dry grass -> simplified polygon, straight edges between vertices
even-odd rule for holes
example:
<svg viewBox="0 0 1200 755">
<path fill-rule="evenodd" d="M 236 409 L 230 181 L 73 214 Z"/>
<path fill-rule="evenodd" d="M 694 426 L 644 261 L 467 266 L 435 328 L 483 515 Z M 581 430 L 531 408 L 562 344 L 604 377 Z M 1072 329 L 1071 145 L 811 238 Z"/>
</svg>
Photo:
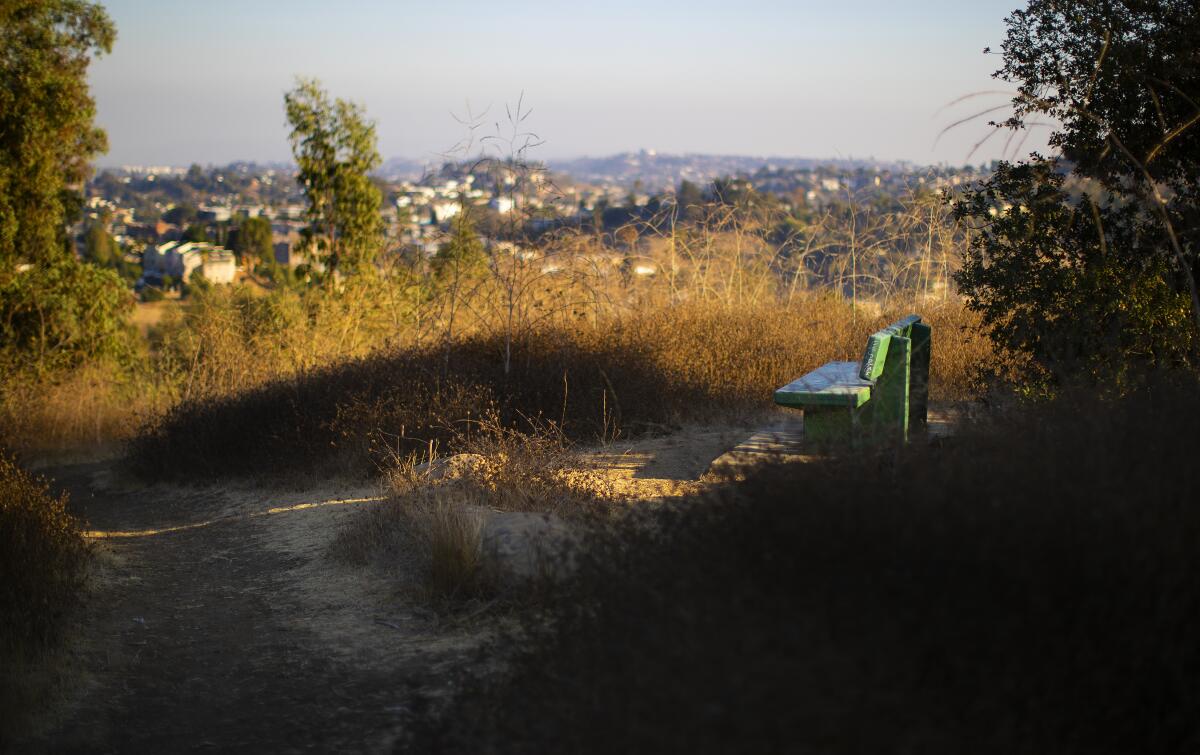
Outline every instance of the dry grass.
<svg viewBox="0 0 1200 755">
<path fill-rule="evenodd" d="M 554 424 L 544 423 L 531 433 L 503 426 L 495 417 L 469 425 L 460 444 L 468 452 L 417 464 L 417 456 L 400 460 L 386 473 L 392 496 L 385 504 L 360 513 L 336 535 L 330 551 L 333 558 L 361 566 L 383 563 L 408 592 L 441 606 L 480 597 L 491 597 L 501 592 L 509 576 L 498 571 L 496 554 L 485 553 L 483 529 L 494 512 L 536 512 L 561 519 L 590 520 L 613 513 L 603 500 L 573 473 L 591 466 L 572 449 Z"/>
<path fill-rule="evenodd" d="M 487 511 L 471 504 L 450 487 L 425 486 L 410 488 L 381 505 L 361 512 L 336 534 L 330 549 L 330 556 L 339 561 L 362 567 L 373 565 L 383 567 L 400 588 L 414 597 L 437 604 L 476 597 L 486 592 L 488 587 L 483 568 L 482 535 Z"/>
<path fill-rule="evenodd" d="M 482 589 L 481 578 L 483 564 L 482 537 L 484 518 L 483 513 L 443 499 L 425 513 L 426 519 L 424 529 L 427 534 L 430 557 L 429 572 L 429 587 L 436 595 L 451 599 L 476 594 Z"/>
<path fill-rule="evenodd" d="M 0 383 L 0 431 L 10 446 L 29 454 L 43 454 L 74 450 L 114 449 L 134 434 L 146 417 L 154 415 L 172 403 L 171 397 L 160 390 L 152 380 L 139 380 L 114 365 L 92 364 L 71 372 L 39 378 L 28 375 L 9 375 Z"/>
<path fill-rule="evenodd" d="M 449 344 L 399 349 L 268 382 L 249 391 L 184 400 L 144 430 L 132 445 L 132 462 L 141 473 L 154 477 L 215 477 L 312 472 L 370 473 L 390 465 L 391 458 L 426 452 L 431 444 L 447 454 L 466 450 L 464 427 L 492 415 L 504 426 L 528 434 L 550 420 L 567 439 L 589 441 L 670 429 L 686 422 L 712 422 L 770 407 L 772 390 L 829 360 L 859 358 L 868 333 L 912 310 L 901 304 L 870 317 L 837 296 L 817 295 L 797 298 L 791 306 L 777 304 L 736 307 L 700 302 L 642 309 L 596 324 L 546 325 L 513 342 L 509 369 L 505 371 L 505 339 L 494 335 L 466 336 Z M 950 303 L 921 310 L 934 327 L 931 399 L 962 400 L 977 394 L 976 377 L 995 358 L 975 319 L 961 304 Z"/>
</svg>

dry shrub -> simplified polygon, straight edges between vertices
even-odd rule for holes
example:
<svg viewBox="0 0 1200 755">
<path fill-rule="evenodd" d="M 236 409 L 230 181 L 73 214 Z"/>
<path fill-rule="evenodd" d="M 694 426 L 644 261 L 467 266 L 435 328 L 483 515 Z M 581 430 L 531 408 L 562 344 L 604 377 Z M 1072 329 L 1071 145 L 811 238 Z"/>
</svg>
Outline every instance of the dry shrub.
<svg viewBox="0 0 1200 755">
<path fill-rule="evenodd" d="M 1200 735 L 1200 646 L 1194 639 L 1200 616 L 1200 507 L 1198 385 L 1163 386 L 1117 401 L 1068 397 L 970 427 L 941 444 L 763 469 L 717 495 L 650 510 L 585 549 L 581 569 L 549 607 L 480 653 L 509 659 L 509 673 L 489 679 L 464 678 L 459 699 L 428 726 L 412 728 L 411 752 L 669 752 L 1174 753 L 1192 751 Z"/>
<path fill-rule="evenodd" d="M 151 380 L 140 380 L 111 364 L 90 364 L 71 371 L 42 377 L 24 374 L 11 374 L 4 377 L 0 392 L 0 431 L 12 448 L 28 453 L 37 453 L 114 446 L 135 434 L 143 417 L 152 416 L 171 402 L 171 397 Z"/>
<path fill-rule="evenodd" d="M 494 415 L 461 431 L 467 453 L 417 463 L 419 456 L 397 459 L 386 475 L 392 494 L 386 504 L 360 513 L 334 537 L 332 557 L 360 566 L 382 562 L 398 568 L 392 572 L 417 595 L 443 602 L 497 594 L 507 575 L 495 573 L 496 558 L 488 559 L 483 551 L 484 526 L 491 512 L 535 512 L 563 519 L 590 521 L 611 511 L 569 474 L 589 466 L 572 449 L 554 423 L 539 423 L 531 433 L 504 426 Z"/>
<path fill-rule="evenodd" d="M 495 511 L 537 512 L 565 516 L 585 516 L 595 511 L 596 502 L 591 495 L 573 485 L 571 473 L 588 468 L 590 464 L 574 451 L 570 441 L 554 421 L 527 420 L 520 426 L 505 426 L 497 415 L 493 414 L 478 422 L 469 424 L 458 444 L 474 462 L 465 466 L 457 473 L 458 485 L 472 489 L 471 498 Z"/>
<path fill-rule="evenodd" d="M 66 495 L 51 497 L 46 481 L 32 477 L 7 456 L 0 452 L 0 631 L 0 656 L 31 649 L 44 648 L 58 640 L 65 616 L 77 602 L 90 556 L 89 548 L 79 531 L 78 523 L 66 510 Z"/>
<path fill-rule="evenodd" d="M 488 587 L 483 570 L 482 535 L 486 513 L 466 497 L 457 485 L 409 486 L 380 506 L 361 512 L 339 531 L 332 542 L 330 554 L 334 559 L 357 566 L 383 565 L 401 588 L 419 598 L 439 603 L 476 597 L 484 593 Z"/>
<path fill-rule="evenodd" d="M 428 546 L 430 551 L 429 586 L 435 594 L 449 599 L 477 593 L 481 590 L 482 550 L 482 533 L 484 517 L 479 511 L 442 499 L 426 513 L 427 519 Z"/>
<path fill-rule="evenodd" d="M 588 441 L 667 429 L 685 422 L 704 422 L 771 409 L 772 390 L 827 361 L 860 357 L 868 333 L 908 312 L 899 308 L 868 317 L 841 298 L 827 295 L 798 298 L 790 308 L 777 304 L 736 307 L 700 302 L 644 309 L 598 324 L 546 325 L 515 342 L 507 371 L 503 336 L 469 335 L 446 345 L 394 350 L 272 381 L 247 391 L 184 401 L 154 421 L 133 441 L 131 458 L 137 470 L 150 477 L 218 477 L 232 475 L 293 474 L 304 471 L 368 473 L 387 465 L 390 456 L 424 452 L 432 442 L 446 452 L 466 451 L 461 427 L 493 413 L 504 426 L 530 434 L 538 423 L 553 420 L 568 439 Z M 970 398 L 975 373 L 993 358 L 973 319 L 960 304 L 946 304 L 923 311 L 935 328 L 931 391 L 933 400 Z"/>
<path fill-rule="evenodd" d="M 78 530 L 77 522 L 66 512 L 66 496 L 52 498 L 44 481 L 31 477 L 10 458 L 0 452 L 0 750 L 5 750 L 11 738 L 27 735 L 26 731 L 51 697 L 61 694 L 62 685 L 72 683 L 69 672 L 70 662 L 59 656 L 69 616 L 79 604 L 91 552 Z"/>
</svg>

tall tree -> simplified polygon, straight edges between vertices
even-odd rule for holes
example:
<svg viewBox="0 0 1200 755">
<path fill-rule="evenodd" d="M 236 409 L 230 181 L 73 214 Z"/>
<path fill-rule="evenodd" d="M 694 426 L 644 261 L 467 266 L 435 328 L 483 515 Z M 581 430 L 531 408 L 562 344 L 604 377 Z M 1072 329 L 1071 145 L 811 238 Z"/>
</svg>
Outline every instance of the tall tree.
<svg viewBox="0 0 1200 755">
<path fill-rule="evenodd" d="M 115 28 L 101 6 L 84 0 L 0 0 L 0 269 L 23 262 L 44 262 L 69 255 L 65 224 L 80 206 L 78 187 L 86 177 L 92 157 L 106 149 L 106 135 L 94 125 L 95 104 L 89 92 L 86 75 L 93 56 L 109 52 L 115 39 Z"/>
<path fill-rule="evenodd" d="M 331 280 L 335 272 L 360 273 L 369 271 L 383 240 L 383 225 L 381 214 L 382 195 L 368 174 L 381 164 L 374 124 L 368 120 L 361 105 L 340 99 L 331 100 L 317 80 L 299 79 L 294 89 L 285 95 L 285 108 L 291 129 L 290 142 L 299 170 L 299 179 L 309 204 L 307 237 Z"/>
<path fill-rule="evenodd" d="M 207 242 L 211 241 L 208 231 L 204 225 L 197 223 L 192 223 L 185 228 L 182 237 L 183 242 Z"/>
<path fill-rule="evenodd" d="M 274 254 L 272 240 L 272 232 L 270 221 L 262 217 L 247 217 L 240 222 L 234 235 L 233 249 L 246 261 L 269 263 L 274 263 Z"/>
<path fill-rule="evenodd" d="M 1036 154 L 1021 162 L 1000 162 L 992 175 L 960 199 L 955 213 L 977 229 L 957 281 L 973 307 L 982 312 L 997 342 L 1028 354 L 1053 373 L 1113 376 L 1137 368 L 1200 364 L 1200 189 L 1195 179 L 1200 170 L 1200 10 L 1194 0 L 1034 0 L 1008 17 L 1002 67 L 994 76 L 1017 85 L 1012 117 L 996 126 L 1020 132 L 1038 121 L 1056 123 L 1049 142 L 1062 156 L 1052 160 Z"/>
<path fill-rule="evenodd" d="M 102 267 L 118 267 L 121 252 L 116 242 L 99 221 L 89 224 L 84 234 L 83 256 L 86 260 Z"/>
<path fill-rule="evenodd" d="M 90 159 L 107 147 L 104 133 L 93 125 L 95 110 L 85 75 L 93 56 L 110 51 L 116 32 L 105 11 L 97 4 L 83 0 L 0 0 L 0 379 L 11 370 L 30 368 L 37 371 L 71 367 L 88 358 L 121 356 L 129 353 L 129 327 L 122 317 L 132 305 L 132 297 L 115 272 L 79 262 L 73 254 L 66 224 L 77 217 L 81 206 L 79 186 L 88 174 Z"/>
</svg>

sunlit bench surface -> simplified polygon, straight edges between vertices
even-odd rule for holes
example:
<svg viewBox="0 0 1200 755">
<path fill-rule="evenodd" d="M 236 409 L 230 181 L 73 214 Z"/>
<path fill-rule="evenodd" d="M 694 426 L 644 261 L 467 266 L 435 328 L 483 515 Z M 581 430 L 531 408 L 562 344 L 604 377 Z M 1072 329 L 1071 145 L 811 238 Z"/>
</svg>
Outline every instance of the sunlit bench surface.
<svg viewBox="0 0 1200 755">
<path fill-rule="evenodd" d="M 860 407 L 869 401 L 874 383 L 859 376 L 860 362 L 830 362 L 775 391 L 775 400 L 778 404 L 801 408 L 809 406 Z"/>
</svg>

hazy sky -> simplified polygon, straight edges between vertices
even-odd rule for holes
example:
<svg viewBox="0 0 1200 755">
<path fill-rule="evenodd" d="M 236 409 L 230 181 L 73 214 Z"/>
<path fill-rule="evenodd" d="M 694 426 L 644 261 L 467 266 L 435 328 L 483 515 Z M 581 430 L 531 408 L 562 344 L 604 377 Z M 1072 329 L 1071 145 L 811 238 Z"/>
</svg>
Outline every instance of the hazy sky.
<svg viewBox="0 0 1200 755">
<path fill-rule="evenodd" d="M 933 146 L 939 131 L 958 117 L 1006 99 L 993 95 L 938 113 L 941 107 L 964 94 L 1001 88 L 989 78 L 1000 58 L 981 54 L 985 46 L 997 47 L 1004 34 L 1003 19 L 1021 0 L 734 0 L 559 2 L 440 0 L 413 2 L 373 0 L 110 0 L 105 4 L 119 31 L 113 53 L 92 65 L 91 82 L 111 148 L 101 164 L 177 164 L 290 159 L 281 98 L 297 75 L 319 77 L 333 95 L 360 101 L 377 122 L 381 154 L 426 159 L 451 149 L 466 133 L 453 116 L 488 111 L 490 125 L 522 92 L 533 113 L 525 123 L 545 141 L 533 157 L 596 155 L 646 148 L 662 151 L 817 157 L 867 157 L 961 164 L 987 129 L 983 121 L 958 128 Z M 976 163 L 998 155 L 1001 141 L 971 158 Z M 1041 145 L 1040 133 L 1025 148 Z"/>
</svg>

